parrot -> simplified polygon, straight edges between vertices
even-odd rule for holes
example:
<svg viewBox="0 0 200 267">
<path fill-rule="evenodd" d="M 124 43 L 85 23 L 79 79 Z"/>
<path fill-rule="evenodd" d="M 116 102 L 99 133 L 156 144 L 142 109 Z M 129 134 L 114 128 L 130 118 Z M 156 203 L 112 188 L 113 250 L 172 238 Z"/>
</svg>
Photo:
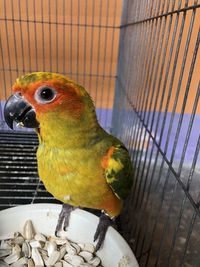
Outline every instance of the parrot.
<svg viewBox="0 0 200 267">
<path fill-rule="evenodd" d="M 56 235 L 62 229 L 66 230 L 69 225 L 70 213 L 76 208 L 88 208 L 100 211 L 99 221 L 94 236 L 94 243 L 96 240 L 96 251 L 100 249 L 105 239 L 107 229 L 120 214 L 122 210 L 124 202 L 131 189 L 133 181 L 133 168 L 128 150 L 122 142 L 118 139 L 104 130 L 98 122 L 94 104 L 89 94 L 86 89 L 74 81 L 63 75 L 57 73 L 45 72 L 32 72 L 17 78 L 12 88 L 12 93 L 5 103 L 4 112 L 5 120 L 8 126 L 13 129 L 14 122 L 23 127 L 34 128 L 38 136 L 39 142 L 37 150 L 37 159 L 38 173 L 47 191 L 51 193 L 54 197 L 63 203 L 55 231 Z"/>
</svg>

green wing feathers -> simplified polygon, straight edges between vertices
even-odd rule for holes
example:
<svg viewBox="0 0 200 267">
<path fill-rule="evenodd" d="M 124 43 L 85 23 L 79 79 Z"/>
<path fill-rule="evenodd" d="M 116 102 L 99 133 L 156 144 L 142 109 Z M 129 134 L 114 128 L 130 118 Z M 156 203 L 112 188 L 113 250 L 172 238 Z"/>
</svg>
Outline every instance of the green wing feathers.
<svg viewBox="0 0 200 267">
<path fill-rule="evenodd" d="M 104 160 L 105 171 L 105 175 L 107 182 L 110 186 L 117 197 L 121 199 L 125 199 L 127 196 L 131 188 L 133 181 L 133 170 L 131 161 L 127 150 L 124 145 L 119 144 L 121 145 L 112 146 L 109 150 Z"/>
</svg>

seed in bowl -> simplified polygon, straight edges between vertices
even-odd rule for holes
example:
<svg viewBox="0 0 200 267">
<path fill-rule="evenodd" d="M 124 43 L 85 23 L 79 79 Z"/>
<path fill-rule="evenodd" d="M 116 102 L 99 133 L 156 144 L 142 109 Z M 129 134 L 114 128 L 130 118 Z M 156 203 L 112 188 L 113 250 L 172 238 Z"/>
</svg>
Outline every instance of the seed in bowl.
<svg viewBox="0 0 200 267">
<path fill-rule="evenodd" d="M 0 267 L 9 267 L 7 266 L 16 267 L 52 266 L 57 267 L 93 267 L 97 266 L 102 267 L 100 258 L 95 254 L 95 246 L 89 243 L 78 244 L 71 241 L 66 238 L 62 238 L 53 236 L 45 236 L 44 234 L 35 232 L 33 224 L 31 220 L 27 220 L 24 225 L 22 233 L 18 232 L 5 234 L 0 236 Z"/>
</svg>

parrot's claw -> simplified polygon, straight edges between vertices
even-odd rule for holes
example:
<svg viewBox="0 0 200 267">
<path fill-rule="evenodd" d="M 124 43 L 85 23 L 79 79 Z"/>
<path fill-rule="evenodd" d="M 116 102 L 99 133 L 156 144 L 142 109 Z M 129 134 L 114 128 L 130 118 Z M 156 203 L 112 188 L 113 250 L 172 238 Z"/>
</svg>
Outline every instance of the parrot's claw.
<svg viewBox="0 0 200 267">
<path fill-rule="evenodd" d="M 63 204 L 62 209 L 59 215 L 58 221 L 55 232 L 55 236 L 59 237 L 58 236 L 58 232 L 62 230 L 63 228 L 66 231 L 68 227 L 69 223 L 70 216 L 71 212 L 77 207 L 74 207 L 68 204 Z"/>
<path fill-rule="evenodd" d="M 94 237 L 94 242 L 97 241 L 96 247 L 96 251 L 98 251 L 102 245 L 104 241 L 105 237 L 108 227 L 112 225 L 113 221 L 112 222 L 113 218 L 110 218 L 109 215 L 105 214 L 106 213 L 102 213 L 99 219 L 99 223 L 96 230 Z"/>
</svg>

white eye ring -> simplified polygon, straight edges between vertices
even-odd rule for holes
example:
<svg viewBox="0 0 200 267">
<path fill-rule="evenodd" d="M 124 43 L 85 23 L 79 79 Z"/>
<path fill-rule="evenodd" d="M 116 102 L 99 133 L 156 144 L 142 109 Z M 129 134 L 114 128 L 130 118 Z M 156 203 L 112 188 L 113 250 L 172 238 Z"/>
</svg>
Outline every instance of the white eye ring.
<svg viewBox="0 0 200 267">
<path fill-rule="evenodd" d="M 43 86 L 38 88 L 36 92 L 35 91 L 35 96 L 34 96 L 37 102 L 41 104 L 51 103 L 55 98 L 57 94 L 56 90 L 55 89 L 48 86 L 44 86 L 46 85 Z"/>
</svg>

